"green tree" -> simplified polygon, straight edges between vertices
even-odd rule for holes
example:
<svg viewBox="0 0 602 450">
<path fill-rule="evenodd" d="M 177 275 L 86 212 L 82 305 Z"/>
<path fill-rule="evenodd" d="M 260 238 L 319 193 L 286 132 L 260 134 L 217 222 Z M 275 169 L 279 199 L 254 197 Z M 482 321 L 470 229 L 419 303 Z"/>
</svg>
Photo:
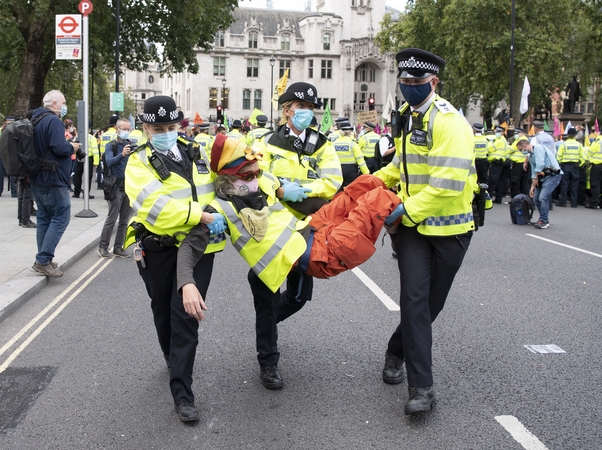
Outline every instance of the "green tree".
<svg viewBox="0 0 602 450">
<path fill-rule="evenodd" d="M 503 100 L 509 101 L 511 22 L 511 0 L 415 0 L 410 3 L 398 24 L 385 19 L 381 25 L 382 30 L 376 37 L 377 42 L 383 51 L 395 51 L 404 47 L 418 47 L 432 51 L 447 60 L 447 66 L 441 76 L 454 94 L 450 101 L 459 106 L 465 106 L 468 101 L 481 99 L 485 117 L 489 118 L 496 105 Z M 587 51 L 593 35 L 600 34 L 594 22 L 595 16 L 587 3 L 580 0 L 516 0 L 515 50 L 513 116 L 517 122 L 521 114 L 518 110 L 524 77 L 528 76 L 531 87 L 530 105 L 536 105 L 548 100 L 548 91 L 557 86 L 564 88 L 573 74 L 579 75 L 582 83 L 588 83 L 594 73 L 600 69 L 595 52 Z"/>
<path fill-rule="evenodd" d="M 195 74 L 198 70 L 195 48 L 209 49 L 217 30 L 224 29 L 233 21 L 232 12 L 239 0 L 197 0 L 193 1 L 171 0 L 120 0 L 120 42 L 121 64 L 131 70 L 143 70 L 151 60 L 158 62 L 165 72 L 179 72 L 186 69 Z M 16 70 L 18 74 L 11 113 L 23 114 L 31 107 L 40 105 L 44 94 L 46 77 L 55 63 L 55 14 L 77 13 L 78 0 L 3 0 L 0 4 L 0 49 L 0 71 Z M 114 60 L 115 50 L 116 16 L 115 0 L 110 0 L 106 3 L 96 2 L 89 17 L 90 31 L 90 45 L 95 47 L 99 66 L 110 67 Z"/>
</svg>

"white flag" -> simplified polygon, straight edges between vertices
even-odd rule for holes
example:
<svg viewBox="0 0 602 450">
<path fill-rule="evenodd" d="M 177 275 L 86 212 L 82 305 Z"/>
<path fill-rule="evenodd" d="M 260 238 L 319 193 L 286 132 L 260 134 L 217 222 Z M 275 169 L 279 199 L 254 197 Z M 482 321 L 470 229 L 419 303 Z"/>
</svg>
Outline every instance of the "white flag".
<svg viewBox="0 0 602 450">
<path fill-rule="evenodd" d="M 387 101 L 384 108 L 383 107 L 382 118 L 385 119 L 388 123 L 391 119 L 391 114 L 395 106 L 391 93 L 389 92 L 388 96 Z"/>
<path fill-rule="evenodd" d="M 521 114 L 525 114 L 528 110 L 529 109 L 528 102 L 528 97 L 530 93 L 530 85 L 527 76 L 525 76 L 521 99 L 519 110 Z"/>
</svg>

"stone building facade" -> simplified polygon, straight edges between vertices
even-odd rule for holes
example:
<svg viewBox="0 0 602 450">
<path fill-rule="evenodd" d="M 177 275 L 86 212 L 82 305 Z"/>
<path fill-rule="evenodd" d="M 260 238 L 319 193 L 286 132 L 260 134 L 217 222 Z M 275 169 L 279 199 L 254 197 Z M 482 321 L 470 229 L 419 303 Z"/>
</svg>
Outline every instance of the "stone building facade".
<svg viewBox="0 0 602 450">
<path fill-rule="evenodd" d="M 394 98 L 396 83 L 396 64 L 393 54 L 382 54 L 374 41 L 380 23 L 386 12 L 396 15 L 400 12 L 385 6 L 384 0 L 317 0 L 316 11 L 292 11 L 251 8 L 237 8 L 233 13 L 235 20 L 229 28 L 216 36 L 213 48 L 206 53 L 200 49 L 197 54 L 200 69 L 197 74 L 185 72 L 161 78 L 158 91 L 151 90 L 156 86 L 148 83 L 150 76 L 156 81 L 158 74 L 146 73 L 125 79 L 125 89 L 140 100 L 153 94 L 171 95 L 187 118 L 193 119 L 197 111 L 204 120 L 215 120 L 218 105 L 222 105 L 229 119 L 242 119 L 249 117 L 256 107 L 277 122 L 281 113 L 272 107 L 273 88 L 288 67 L 290 83 L 304 81 L 314 84 L 324 105 L 316 114 L 320 119 L 326 105 L 330 106 L 333 117 L 345 116 L 354 121 L 358 113 L 368 109 L 368 99 L 373 97 L 376 111 L 382 111 L 389 94 Z"/>
</svg>

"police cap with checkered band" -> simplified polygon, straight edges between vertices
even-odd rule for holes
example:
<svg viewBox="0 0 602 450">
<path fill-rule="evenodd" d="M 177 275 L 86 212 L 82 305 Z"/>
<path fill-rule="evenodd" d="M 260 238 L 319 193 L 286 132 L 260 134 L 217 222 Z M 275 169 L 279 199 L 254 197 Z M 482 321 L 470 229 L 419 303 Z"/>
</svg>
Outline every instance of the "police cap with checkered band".
<svg viewBox="0 0 602 450">
<path fill-rule="evenodd" d="M 423 79 L 433 74 L 437 75 L 444 68 L 446 64 L 445 60 L 427 51 L 414 48 L 407 48 L 396 53 L 396 60 L 398 63 L 398 78 L 407 79 Z"/>
<path fill-rule="evenodd" d="M 172 124 L 180 122 L 184 119 L 184 114 L 178 110 L 174 99 L 168 96 L 159 95 L 148 98 L 144 104 L 144 113 L 138 116 L 143 123 L 161 125 Z"/>
<path fill-rule="evenodd" d="M 299 100 L 307 102 L 319 107 L 323 106 L 317 96 L 317 89 L 311 84 L 304 82 L 297 82 L 290 85 L 284 94 L 278 99 L 278 103 L 282 104 L 289 101 Z"/>
</svg>

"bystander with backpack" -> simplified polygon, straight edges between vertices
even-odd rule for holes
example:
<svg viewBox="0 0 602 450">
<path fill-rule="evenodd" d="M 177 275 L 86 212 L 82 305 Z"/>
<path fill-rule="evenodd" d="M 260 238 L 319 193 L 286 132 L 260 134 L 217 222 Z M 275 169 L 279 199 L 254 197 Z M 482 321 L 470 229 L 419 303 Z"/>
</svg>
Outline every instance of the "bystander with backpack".
<svg viewBox="0 0 602 450">
<path fill-rule="evenodd" d="M 38 208 L 37 213 L 37 229 L 36 233 L 38 252 L 35 257 L 34 270 L 50 277 L 61 277 L 63 274 L 53 260 L 56 248 L 70 221 L 71 203 L 69 194 L 71 167 L 71 155 L 80 150 L 81 144 L 66 142 L 64 125 L 60 119 L 66 115 L 67 107 L 64 95 L 59 90 L 51 90 L 43 97 L 43 106 L 34 110 L 31 123 L 35 123 L 33 136 L 35 151 L 38 158 L 51 161 L 55 163 L 56 170 L 42 170 L 30 176 L 31 187 Z"/>
<path fill-rule="evenodd" d="M 129 156 L 136 147 L 128 140 L 131 127 L 130 121 L 124 118 L 118 118 L 116 125 L 117 137 L 105 145 L 103 157 L 103 188 L 108 205 L 108 212 L 99 242 L 98 255 L 109 258 L 115 256 L 126 258 L 130 256 L 123 248 L 127 226 L 132 210 L 129 200 L 125 192 L 125 170 Z M 112 233 L 116 222 L 118 223 L 112 254 L 108 249 Z"/>
</svg>

